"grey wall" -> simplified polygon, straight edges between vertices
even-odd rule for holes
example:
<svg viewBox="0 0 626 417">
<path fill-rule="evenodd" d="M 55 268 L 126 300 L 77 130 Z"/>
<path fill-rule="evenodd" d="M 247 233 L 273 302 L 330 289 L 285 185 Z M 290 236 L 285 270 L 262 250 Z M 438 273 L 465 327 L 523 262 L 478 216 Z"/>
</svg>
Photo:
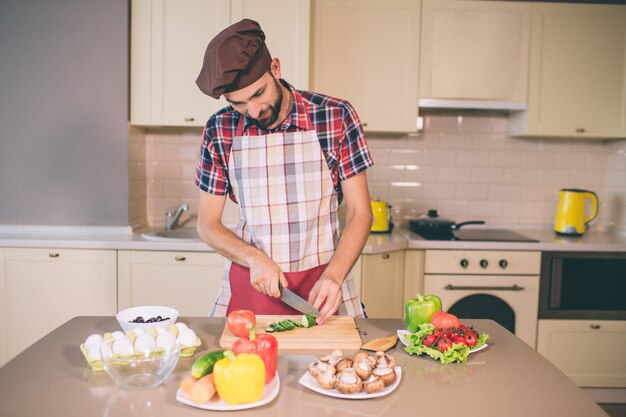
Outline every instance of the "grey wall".
<svg viewBox="0 0 626 417">
<path fill-rule="evenodd" d="M 128 224 L 128 147 L 127 143 L 128 73 L 128 0 L 0 0 L 0 224 L 40 225 L 119 226 Z"/>
</svg>

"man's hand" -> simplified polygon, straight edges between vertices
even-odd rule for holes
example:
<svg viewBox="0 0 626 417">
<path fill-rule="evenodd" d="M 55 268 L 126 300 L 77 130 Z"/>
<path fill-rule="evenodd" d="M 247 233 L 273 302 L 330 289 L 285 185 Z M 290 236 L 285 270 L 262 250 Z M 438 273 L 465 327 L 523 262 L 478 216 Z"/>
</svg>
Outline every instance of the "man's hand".
<svg viewBox="0 0 626 417">
<path fill-rule="evenodd" d="M 287 281 L 283 273 L 276 263 L 264 254 L 256 257 L 254 260 L 249 262 L 250 272 L 250 284 L 259 292 L 276 298 L 280 297 L 279 282 L 285 287 L 288 286 Z"/>
<path fill-rule="evenodd" d="M 309 294 L 308 302 L 310 303 L 320 311 L 321 315 L 317 320 L 317 324 L 323 324 L 329 317 L 335 313 L 342 301 L 341 283 L 332 278 L 323 275 L 314 285 Z"/>
</svg>

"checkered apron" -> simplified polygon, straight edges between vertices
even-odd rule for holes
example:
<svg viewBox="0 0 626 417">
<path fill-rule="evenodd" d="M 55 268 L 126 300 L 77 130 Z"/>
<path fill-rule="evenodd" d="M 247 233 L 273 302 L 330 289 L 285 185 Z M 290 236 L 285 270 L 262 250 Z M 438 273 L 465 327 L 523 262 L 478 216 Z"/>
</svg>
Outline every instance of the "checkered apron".
<svg viewBox="0 0 626 417">
<path fill-rule="evenodd" d="M 244 241 L 264 251 L 283 271 L 291 289 L 306 300 L 310 289 L 317 280 L 332 257 L 339 240 L 339 225 L 337 215 L 338 197 L 333 185 L 332 177 L 315 131 L 295 132 L 243 137 L 243 116 L 232 142 L 228 167 L 229 181 L 239 206 L 239 222 L 235 233 Z M 256 311 L 255 306 L 262 306 L 263 314 L 289 314 L 277 305 L 284 306 L 281 301 L 260 293 L 253 289 L 241 266 L 229 262 L 226 267 L 221 288 L 211 312 L 212 316 L 226 316 L 231 300 L 239 300 L 236 307 L 241 308 L 242 299 L 248 303 L 247 308 Z M 338 311 L 342 315 L 364 317 L 351 273 L 342 284 L 343 299 Z M 268 302 L 277 307 L 267 307 Z"/>
</svg>

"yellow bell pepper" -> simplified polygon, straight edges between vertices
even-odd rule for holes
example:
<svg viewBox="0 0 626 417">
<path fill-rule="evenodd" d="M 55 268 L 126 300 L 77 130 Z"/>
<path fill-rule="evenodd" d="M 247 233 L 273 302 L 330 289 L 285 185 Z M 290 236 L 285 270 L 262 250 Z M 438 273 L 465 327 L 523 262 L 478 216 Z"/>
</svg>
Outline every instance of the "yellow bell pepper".
<svg viewBox="0 0 626 417">
<path fill-rule="evenodd" d="M 230 349 L 224 352 L 224 359 L 219 360 L 214 366 L 213 372 L 216 389 L 223 401 L 230 405 L 244 404 L 258 401 L 262 398 L 265 382 L 265 366 L 263 361 L 259 355 L 255 354 L 242 353 L 236 356 Z"/>
</svg>

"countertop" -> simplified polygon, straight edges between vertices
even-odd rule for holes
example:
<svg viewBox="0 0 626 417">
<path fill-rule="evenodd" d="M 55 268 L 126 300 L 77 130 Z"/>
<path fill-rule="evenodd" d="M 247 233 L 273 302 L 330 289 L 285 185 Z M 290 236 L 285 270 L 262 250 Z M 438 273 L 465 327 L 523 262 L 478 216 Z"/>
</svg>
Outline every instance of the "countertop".
<svg viewBox="0 0 626 417">
<path fill-rule="evenodd" d="M 414 416 L 455 415 L 457 410 L 467 417 L 477 416 L 540 417 L 544 416 L 595 417 L 608 416 L 583 391 L 539 354 L 495 322 L 488 320 L 466 320 L 481 331 L 489 333 L 491 338 L 486 349 L 471 355 L 465 364 L 443 365 L 428 358 L 411 356 L 405 353 L 400 342 L 391 352 L 402 369 L 402 378 L 397 389 L 385 397 L 363 400 L 346 400 L 328 397 L 309 390 L 297 383 L 309 363 L 327 352 L 311 351 L 279 351 L 280 392 L 272 402 L 258 408 L 235 412 L 239 416 Z M 0 369 L 0 415 L 9 417 L 136 416 L 205 416 L 217 413 L 190 407 L 176 401 L 175 396 L 180 380 L 188 374 L 194 360 L 206 351 L 216 349 L 225 322 L 224 318 L 179 318 L 196 331 L 203 343 L 194 357 L 181 359 L 166 384 L 154 389 L 142 391 L 125 391 L 115 386 L 105 372 L 91 372 L 78 347 L 89 334 L 115 330 L 119 327 L 114 317 L 78 317 L 69 321 L 37 342 Z M 358 327 L 368 332 L 363 341 L 395 333 L 404 323 L 396 319 L 357 319 Z"/>
<path fill-rule="evenodd" d="M 371 233 L 362 251 L 363 254 L 373 254 L 408 249 L 511 250 L 536 251 L 576 251 L 607 252 L 626 252 L 626 232 L 616 231 L 612 232 L 592 229 L 582 237 L 559 237 L 552 231 L 547 229 L 513 228 L 508 229 L 538 240 L 540 242 L 486 242 L 464 241 L 440 241 L 426 240 L 407 229 L 397 228 L 391 233 L 383 234 Z M 58 228 L 51 230 L 44 228 L 39 233 L 37 227 L 31 226 L 23 229 L 19 227 L 0 227 L 0 247 L 15 247 L 88 249 L 180 251 L 201 252 L 212 252 L 212 248 L 203 242 L 178 240 L 158 241 L 147 240 L 142 237 L 141 230 L 133 232 L 128 228 L 112 228 L 80 227 Z"/>
</svg>

